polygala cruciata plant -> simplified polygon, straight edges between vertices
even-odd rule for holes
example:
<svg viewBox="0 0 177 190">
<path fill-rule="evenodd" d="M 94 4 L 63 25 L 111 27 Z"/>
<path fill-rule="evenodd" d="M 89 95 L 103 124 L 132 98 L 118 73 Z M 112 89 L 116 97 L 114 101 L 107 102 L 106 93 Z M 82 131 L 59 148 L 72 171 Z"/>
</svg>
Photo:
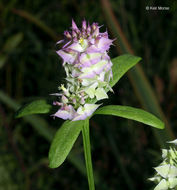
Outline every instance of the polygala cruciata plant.
<svg viewBox="0 0 177 190">
<path fill-rule="evenodd" d="M 82 131 L 86 167 L 89 186 L 89 190 L 94 190 L 95 188 L 91 156 L 89 126 L 89 121 L 93 115 L 99 114 L 112 115 L 134 120 L 138 121 L 153 127 L 160 129 L 164 129 L 164 123 L 155 116 L 141 109 L 120 105 L 110 105 L 101 107 L 103 103 L 96 103 L 99 101 L 108 98 L 108 91 L 114 92 L 112 88 L 128 70 L 138 63 L 142 58 L 128 54 L 122 55 L 111 60 L 108 53 L 110 47 L 113 43 L 113 40 L 109 39 L 107 32 L 100 33 L 100 27 L 96 22 L 91 25 L 84 20 L 81 28 L 78 28 L 74 21 L 72 19 L 72 26 L 71 31 L 64 31 L 64 39 L 56 43 L 63 46 L 56 52 L 63 60 L 63 66 L 66 73 L 66 84 L 61 84 L 59 87 L 59 92 L 52 94 L 58 97 L 59 99 L 52 103 L 59 108 L 56 113 L 51 114 L 54 118 L 57 117 L 66 120 L 58 130 L 53 139 L 49 152 L 49 167 L 53 168 L 57 168 L 64 162 L 78 137 L 81 131 Z M 52 106 L 46 99 L 38 99 L 20 108 L 16 113 L 16 118 L 32 114 L 51 113 Z"/>
</svg>

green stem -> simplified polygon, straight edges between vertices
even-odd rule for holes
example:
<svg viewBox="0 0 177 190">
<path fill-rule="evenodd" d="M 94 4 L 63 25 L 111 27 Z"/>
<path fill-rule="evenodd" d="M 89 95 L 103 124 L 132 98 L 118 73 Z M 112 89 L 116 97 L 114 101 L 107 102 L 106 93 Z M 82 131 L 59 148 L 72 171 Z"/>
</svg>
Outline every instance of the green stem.
<svg viewBox="0 0 177 190">
<path fill-rule="evenodd" d="M 86 166 L 88 181 L 89 185 L 89 190 L 95 190 L 94 182 L 93 171 L 92 165 L 91 154 L 90 142 L 89 129 L 89 119 L 86 119 L 84 123 L 84 125 L 82 128 L 83 141 L 84 149 L 85 158 Z"/>
</svg>

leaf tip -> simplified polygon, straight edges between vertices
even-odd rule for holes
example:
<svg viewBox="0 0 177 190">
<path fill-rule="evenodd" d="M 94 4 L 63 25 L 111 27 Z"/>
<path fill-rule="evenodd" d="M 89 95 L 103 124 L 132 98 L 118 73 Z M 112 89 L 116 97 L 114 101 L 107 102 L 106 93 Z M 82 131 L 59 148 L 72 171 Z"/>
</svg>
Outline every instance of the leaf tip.
<svg viewBox="0 0 177 190">
<path fill-rule="evenodd" d="M 164 129 L 165 128 L 165 124 L 166 123 L 162 122 L 161 127 L 160 129 Z"/>
<path fill-rule="evenodd" d="M 54 165 L 56 164 L 50 163 L 49 164 L 49 168 L 54 169 L 58 167 L 59 166 Z"/>
<path fill-rule="evenodd" d="M 50 155 L 49 157 L 49 168 L 54 169 L 60 167 L 64 161 L 65 160 L 58 162 L 60 161 L 56 161 L 56 159 L 50 158 Z"/>
</svg>

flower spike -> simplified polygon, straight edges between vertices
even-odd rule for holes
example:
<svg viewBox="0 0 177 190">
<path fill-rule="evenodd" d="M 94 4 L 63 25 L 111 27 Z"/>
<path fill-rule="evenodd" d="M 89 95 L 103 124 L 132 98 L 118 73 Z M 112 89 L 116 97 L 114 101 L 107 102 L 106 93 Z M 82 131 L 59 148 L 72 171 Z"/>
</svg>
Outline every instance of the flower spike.
<svg viewBox="0 0 177 190">
<path fill-rule="evenodd" d="M 63 60 L 63 65 L 66 72 L 66 86 L 62 85 L 58 89 L 62 92 L 54 94 L 59 96 L 60 102 L 54 103 L 55 105 L 60 107 L 59 110 L 52 116 L 61 118 L 67 120 L 67 119 L 75 121 L 78 120 L 84 120 L 88 117 L 92 115 L 95 110 L 101 105 L 97 104 L 90 103 L 93 99 L 97 101 L 108 98 L 106 91 L 106 89 L 111 89 L 109 82 L 112 77 L 112 63 L 108 54 L 109 49 L 112 44 L 113 40 L 109 39 L 107 32 L 101 34 L 99 31 L 100 26 L 96 23 L 90 24 L 83 20 L 81 29 L 78 28 L 73 19 L 72 22 L 72 31 L 64 31 L 65 40 L 61 40 L 57 43 L 64 43 L 63 47 L 56 52 Z"/>
</svg>

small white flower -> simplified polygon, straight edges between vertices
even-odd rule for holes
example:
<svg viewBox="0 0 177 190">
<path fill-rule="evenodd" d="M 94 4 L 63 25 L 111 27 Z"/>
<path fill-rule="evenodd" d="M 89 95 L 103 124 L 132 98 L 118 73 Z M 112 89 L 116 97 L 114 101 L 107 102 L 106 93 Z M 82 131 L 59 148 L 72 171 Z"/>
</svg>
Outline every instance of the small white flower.
<svg viewBox="0 0 177 190">
<path fill-rule="evenodd" d="M 157 186 L 156 186 L 154 190 L 168 190 L 168 182 L 164 179 L 163 178 Z"/>
<path fill-rule="evenodd" d="M 177 145 L 177 139 L 176 139 L 172 141 L 168 141 L 168 143 L 173 143 L 171 144 Z"/>
</svg>

